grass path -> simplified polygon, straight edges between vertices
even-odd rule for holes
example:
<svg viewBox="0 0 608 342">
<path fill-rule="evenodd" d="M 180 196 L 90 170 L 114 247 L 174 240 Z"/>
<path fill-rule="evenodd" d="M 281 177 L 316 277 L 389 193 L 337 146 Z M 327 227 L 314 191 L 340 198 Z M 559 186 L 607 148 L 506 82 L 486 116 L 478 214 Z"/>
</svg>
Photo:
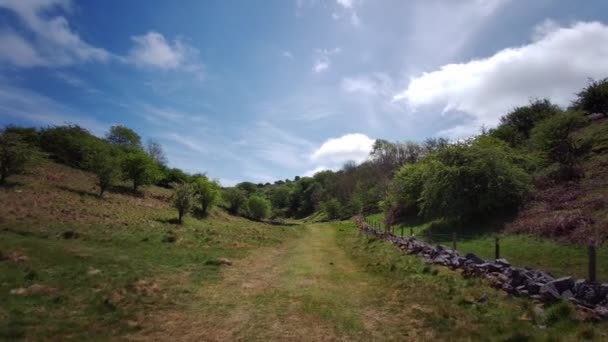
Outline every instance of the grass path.
<svg viewBox="0 0 608 342">
<path fill-rule="evenodd" d="M 137 340 L 163 340 L 168 336 L 180 340 L 306 340 L 313 341 L 348 340 L 403 340 L 413 336 L 431 338 L 432 333 L 418 324 L 413 311 L 408 310 L 392 299 L 394 290 L 387 288 L 380 276 L 366 271 L 353 261 L 336 242 L 337 229 L 328 224 L 314 224 L 306 227 L 306 232 L 299 238 L 275 247 L 263 248 L 225 269 L 223 280 L 201 287 L 196 300 L 191 303 L 189 309 L 150 315 L 144 319 L 143 329 L 131 338 Z"/>
</svg>

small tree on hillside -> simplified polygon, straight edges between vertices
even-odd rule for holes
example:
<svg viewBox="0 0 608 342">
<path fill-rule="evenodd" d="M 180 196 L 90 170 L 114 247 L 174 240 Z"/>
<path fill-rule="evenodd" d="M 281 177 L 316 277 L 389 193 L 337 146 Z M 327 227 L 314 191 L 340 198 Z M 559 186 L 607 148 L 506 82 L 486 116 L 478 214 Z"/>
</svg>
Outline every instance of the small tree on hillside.
<svg viewBox="0 0 608 342">
<path fill-rule="evenodd" d="M 118 152 L 104 142 L 101 142 L 90 148 L 84 156 L 84 160 L 82 164 L 85 169 L 95 174 L 97 178 L 97 182 L 100 189 L 99 193 L 99 197 L 103 197 L 106 190 L 114 184 L 121 174 L 121 168 L 120 159 L 118 156 Z"/>
<path fill-rule="evenodd" d="M 193 188 L 191 184 L 187 183 L 179 183 L 174 186 L 175 192 L 173 198 L 173 205 L 178 211 L 178 220 L 180 224 L 182 224 L 184 215 L 192 208 L 193 200 Z"/>
<path fill-rule="evenodd" d="M 261 220 L 269 216 L 270 208 L 271 207 L 270 202 L 266 199 L 262 197 L 257 195 L 253 195 L 248 199 L 247 204 L 248 212 L 250 217 L 255 220 Z"/>
<path fill-rule="evenodd" d="M 121 125 L 111 126 L 110 130 L 106 136 L 106 140 L 110 143 L 116 145 L 126 147 L 130 147 L 141 148 L 141 138 L 136 132 L 129 128 Z"/>
<path fill-rule="evenodd" d="M 222 197 L 226 203 L 228 207 L 228 211 L 233 215 L 238 214 L 241 209 L 247 200 L 244 191 L 238 188 L 229 188 L 224 191 Z"/>
<path fill-rule="evenodd" d="M 594 113 L 601 113 L 608 117 L 608 78 L 603 79 L 598 81 L 590 80 L 589 84 L 582 91 L 577 94 L 577 98 L 574 102 L 573 105 L 575 109 L 583 110 L 591 114 Z"/>
<path fill-rule="evenodd" d="M 210 180 L 205 176 L 199 176 L 194 182 L 194 191 L 196 199 L 200 204 L 200 209 L 202 214 L 206 215 L 213 206 L 217 204 L 220 199 L 220 186 L 217 181 Z"/>
<path fill-rule="evenodd" d="M 140 151 L 132 151 L 126 155 L 122 162 L 122 169 L 124 178 L 131 181 L 133 185 L 133 190 L 136 192 L 139 186 L 151 184 L 160 176 L 158 166 L 154 159 L 144 152 Z"/>
<path fill-rule="evenodd" d="M 9 132 L 4 132 L 0 134 L 0 184 L 3 184 L 10 175 L 21 173 L 25 170 L 27 164 L 37 159 L 38 155 L 38 151 L 23 141 L 19 135 Z"/>
<path fill-rule="evenodd" d="M 582 144 L 578 144 L 572 135 L 573 132 L 582 126 L 585 122 L 585 118 L 579 113 L 568 112 L 548 119 L 542 122 L 533 130 L 532 139 L 534 145 L 544 153 L 549 161 L 558 164 L 560 168 L 560 175 L 567 179 L 576 177 L 576 166 L 582 153 L 585 149 Z"/>
<path fill-rule="evenodd" d="M 332 220 L 337 219 L 340 217 L 342 209 L 341 203 L 340 203 L 337 199 L 334 198 L 321 202 L 320 206 L 322 211 L 323 211 L 328 219 Z"/>
<path fill-rule="evenodd" d="M 155 141 L 148 141 L 147 145 L 146 146 L 146 152 L 161 165 L 165 167 L 168 163 L 168 160 L 164 151 L 161 144 Z"/>
</svg>

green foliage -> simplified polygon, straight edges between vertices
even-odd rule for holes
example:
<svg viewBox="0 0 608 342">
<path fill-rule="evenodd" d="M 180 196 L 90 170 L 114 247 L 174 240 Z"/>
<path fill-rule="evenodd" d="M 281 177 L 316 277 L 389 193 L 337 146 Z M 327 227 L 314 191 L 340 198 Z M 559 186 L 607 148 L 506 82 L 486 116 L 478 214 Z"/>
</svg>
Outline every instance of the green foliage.
<svg viewBox="0 0 608 342">
<path fill-rule="evenodd" d="M 178 220 L 180 224 L 183 223 L 183 218 L 186 213 L 189 212 L 192 207 L 193 203 L 193 188 L 192 184 L 188 183 L 176 183 L 174 186 L 173 207 L 178 210 Z"/>
<path fill-rule="evenodd" d="M 141 148 L 141 138 L 136 132 L 129 128 L 121 125 L 115 125 L 110 128 L 110 130 L 106 136 L 106 140 L 111 144 L 120 146 L 127 147 Z"/>
<path fill-rule="evenodd" d="M 585 146 L 577 143 L 572 135 L 572 133 L 583 125 L 586 120 L 579 112 L 566 112 L 547 119 L 538 124 L 534 129 L 532 133 L 532 141 L 535 147 L 543 152 L 549 162 L 556 163 L 560 166 L 560 173 L 567 178 L 572 178 L 575 173 L 575 168 L 579 161 L 580 157 L 585 150 Z"/>
<path fill-rule="evenodd" d="M 86 170 L 95 174 L 97 178 L 97 182 L 100 189 L 99 196 L 103 197 L 104 192 L 116 182 L 121 177 L 121 161 L 119 156 L 121 152 L 109 145 L 101 141 L 89 146 L 84 156 L 82 167 Z"/>
<path fill-rule="evenodd" d="M 229 188 L 223 191 L 222 197 L 226 204 L 230 213 L 234 215 L 238 214 L 240 212 L 247 200 L 246 196 L 244 191 L 238 188 Z"/>
<path fill-rule="evenodd" d="M 153 184 L 161 175 L 158 165 L 154 159 L 145 152 L 138 150 L 131 150 L 126 155 L 122 161 L 122 171 L 124 179 L 132 182 L 134 191 L 138 190 L 139 186 Z"/>
<path fill-rule="evenodd" d="M 271 189 L 268 194 L 273 207 L 276 208 L 286 208 L 289 204 L 290 189 L 286 186 L 278 186 Z"/>
<path fill-rule="evenodd" d="M 28 164 L 37 159 L 38 155 L 38 151 L 22 139 L 22 136 L 14 132 L 5 132 L 0 133 L 0 184 L 4 183 L 9 176 L 23 172 Z"/>
<path fill-rule="evenodd" d="M 267 218 L 270 212 L 271 205 L 269 201 L 263 197 L 256 195 L 254 195 L 248 198 L 247 205 L 248 213 L 251 218 L 257 220 L 261 220 Z"/>
<path fill-rule="evenodd" d="M 20 140 L 28 144 L 33 147 L 36 147 L 40 145 L 40 135 L 36 128 L 28 127 L 21 127 L 9 125 L 4 130 L 5 133 L 12 133 L 19 136 Z"/>
<path fill-rule="evenodd" d="M 608 116 L 608 77 L 598 81 L 590 80 L 589 84 L 582 91 L 577 94 L 577 97 L 573 104 L 573 108 L 585 111 L 589 113 L 602 113 L 606 116 Z"/>
<path fill-rule="evenodd" d="M 257 185 L 251 182 L 243 182 L 238 184 L 235 186 L 243 191 L 244 191 L 245 195 L 248 197 L 257 192 L 259 190 L 258 189 Z"/>
<path fill-rule="evenodd" d="M 342 206 L 340 202 L 336 199 L 335 198 L 331 198 L 331 199 L 321 202 L 320 206 L 322 211 L 323 211 L 328 219 L 332 220 L 340 218 L 342 211 Z"/>
<path fill-rule="evenodd" d="M 186 173 L 180 169 L 176 168 L 171 168 L 161 167 L 161 172 L 162 176 L 157 183 L 157 185 L 168 188 L 174 183 L 182 183 L 191 181 L 191 177 Z"/>
<path fill-rule="evenodd" d="M 561 113 L 561 109 L 546 99 L 531 101 L 529 105 L 518 107 L 500 119 L 500 125 L 495 129 L 490 132 L 490 135 L 508 142 L 512 146 L 522 146 L 530 136 L 532 130 L 537 123 L 548 118 Z"/>
<path fill-rule="evenodd" d="M 200 204 L 200 210 L 202 215 L 206 215 L 212 207 L 216 205 L 221 198 L 220 187 L 219 183 L 214 180 L 209 180 L 207 176 L 201 175 L 196 178 L 193 183 L 195 197 L 196 201 Z"/>
<path fill-rule="evenodd" d="M 100 139 L 94 136 L 85 129 L 76 125 L 59 126 L 50 127 L 41 131 L 40 136 L 40 145 L 43 150 L 49 152 L 51 156 L 64 163 L 76 167 L 80 167 L 85 157 L 86 151 L 90 150 L 93 146 L 99 143 Z"/>
<path fill-rule="evenodd" d="M 476 215 L 489 215 L 510 208 L 514 208 L 521 204 L 527 193 L 531 178 L 520 164 L 518 154 L 498 139 L 483 136 L 471 141 L 450 145 L 430 155 L 419 163 L 406 165 L 397 174 L 391 191 L 392 195 L 385 207 L 392 210 L 396 207 L 407 213 L 416 207 L 423 216 L 453 218 L 466 220 Z"/>
</svg>

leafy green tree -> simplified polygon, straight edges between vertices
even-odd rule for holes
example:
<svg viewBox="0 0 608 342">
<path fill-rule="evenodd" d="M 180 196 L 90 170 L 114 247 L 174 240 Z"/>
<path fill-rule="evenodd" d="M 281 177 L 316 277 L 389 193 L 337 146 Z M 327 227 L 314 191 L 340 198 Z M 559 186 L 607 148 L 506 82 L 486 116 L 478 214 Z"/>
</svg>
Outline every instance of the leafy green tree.
<svg viewBox="0 0 608 342">
<path fill-rule="evenodd" d="M 191 181 L 191 177 L 186 173 L 180 169 L 176 168 L 172 168 L 170 169 L 165 167 L 161 167 L 161 173 L 162 175 L 160 179 L 158 180 L 157 185 L 167 188 L 171 187 L 172 183 L 182 183 Z"/>
<path fill-rule="evenodd" d="M 603 79 L 598 81 L 590 80 L 588 85 L 583 90 L 577 94 L 577 97 L 572 106 L 576 109 L 585 111 L 590 114 L 595 113 L 601 113 L 608 117 L 608 78 Z"/>
<path fill-rule="evenodd" d="M 321 209 L 328 219 L 332 220 L 340 218 L 340 216 L 342 212 L 342 206 L 340 202 L 336 199 L 335 198 L 331 198 L 331 199 L 324 201 L 320 204 Z"/>
<path fill-rule="evenodd" d="M 490 135 L 508 142 L 512 146 L 520 146 L 530 138 L 531 131 L 537 123 L 548 118 L 561 113 L 561 109 L 546 99 L 531 101 L 529 105 L 516 108 L 501 118 L 499 126 L 495 129 L 490 131 Z"/>
<path fill-rule="evenodd" d="M 286 208 L 289 204 L 289 199 L 290 191 L 287 186 L 278 186 L 270 190 L 268 194 L 273 207 L 276 208 Z"/>
<path fill-rule="evenodd" d="M 220 186 L 218 182 L 213 180 L 209 180 L 205 175 L 196 178 L 193 183 L 194 189 L 195 198 L 200 205 L 201 214 L 206 215 L 213 206 L 217 204 L 220 199 Z"/>
<path fill-rule="evenodd" d="M 183 216 L 191 210 L 193 203 L 193 188 L 192 184 L 183 182 L 185 183 L 174 183 L 173 207 L 178 210 L 178 220 L 181 225 L 183 222 Z"/>
<path fill-rule="evenodd" d="M 257 185 L 251 182 L 242 182 L 238 184 L 235 186 L 245 192 L 245 195 L 248 197 L 257 192 L 259 190 L 258 189 Z"/>
<path fill-rule="evenodd" d="M 161 175 L 156 161 L 145 152 L 138 150 L 134 150 L 127 153 L 121 163 L 123 176 L 125 180 L 131 181 L 133 186 L 133 190 L 137 191 L 140 186 L 147 185 L 154 183 Z"/>
<path fill-rule="evenodd" d="M 257 220 L 261 220 L 269 216 L 271 205 L 269 201 L 263 197 L 256 195 L 252 195 L 247 202 L 247 207 L 249 216 L 253 219 Z"/>
<path fill-rule="evenodd" d="M 50 127 L 41 131 L 40 136 L 40 146 L 44 151 L 49 152 L 52 158 L 71 166 L 80 167 L 86 153 L 93 146 L 99 143 L 101 139 L 94 136 L 87 130 L 77 125 L 60 126 Z"/>
<path fill-rule="evenodd" d="M 20 173 L 24 171 L 28 164 L 34 161 L 38 158 L 38 151 L 30 145 L 23 141 L 21 136 L 13 132 L 2 132 L 0 135 L 0 184 L 5 183 L 7 178 L 12 175 Z"/>
<path fill-rule="evenodd" d="M 129 128 L 125 126 L 119 125 L 115 125 L 110 128 L 110 130 L 106 136 L 106 140 L 111 144 L 125 147 L 141 148 L 141 138 L 136 132 Z"/>
<path fill-rule="evenodd" d="M 238 188 L 228 188 L 223 192 L 222 197 L 226 204 L 230 213 L 234 215 L 238 214 L 247 200 L 246 196 L 244 191 Z"/>
<path fill-rule="evenodd" d="M 533 130 L 532 139 L 534 145 L 544 153 L 548 161 L 559 164 L 560 175 L 568 179 L 572 178 L 576 176 L 575 170 L 581 156 L 586 149 L 585 145 L 577 142 L 571 134 L 582 126 L 586 121 L 585 117 L 577 112 L 566 112 L 543 121 Z"/>
<path fill-rule="evenodd" d="M 121 177 L 121 167 L 120 152 L 121 152 L 104 142 L 100 141 L 97 144 L 90 146 L 84 156 L 84 159 L 82 165 L 84 169 L 95 174 L 97 178 L 97 182 L 100 189 L 99 193 L 99 197 L 103 197 L 105 191 L 115 183 Z"/>
</svg>

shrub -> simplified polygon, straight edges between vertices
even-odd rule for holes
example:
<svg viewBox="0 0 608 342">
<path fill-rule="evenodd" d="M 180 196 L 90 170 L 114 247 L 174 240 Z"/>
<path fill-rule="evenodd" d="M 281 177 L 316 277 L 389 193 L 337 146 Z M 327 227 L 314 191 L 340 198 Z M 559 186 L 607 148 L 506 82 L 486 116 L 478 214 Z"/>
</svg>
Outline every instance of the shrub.
<svg viewBox="0 0 608 342">
<path fill-rule="evenodd" d="M 247 205 L 248 213 L 251 218 L 256 220 L 260 220 L 268 217 L 271 205 L 269 201 L 263 197 L 257 195 L 253 195 L 247 200 Z"/>
<path fill-rule="evenodd" d="M 530 137 L 530 133 L 537 123 L 555 115 L 561 113 L 561 109 L 546 99 L 531 101 L 529 105 L 516 108 L 504 116 L 500 120 L 500 125 L 495 129 L 490 131 L 490 135 L 508 142 L 512 146 L 520 146 Z"/>
<path fill-rule="evenodd" d="M 575 168 L 579 160 L 585 149 L 584 145 L 578 144 L 571 134 L 585 123 L 585 119 L 580 113 L 574 112 L 566 112 L 543 121 L 533 130 L 532 137 L 532 141 L 535 147 L 542 151 L 548 161 L 560 165 L 561 175 L 568 179 L 573 178 L 576 174 Z"/>
<path fill-rule="evenodd" d="M 331 220 L 337 219 L 341 217 L 340 216 L 342 211 L 342 205 L 337 199 L 333 198 L 328 200 L 321 202 L 320 206 L 323 213 L 325 213 L 326 217 Z"/>
<path fill-rule="evenodd" d="M 238 214 L 247 200 L 246 196 L 244 191 L 238 188 L 229 188 L 224 191 L 222 197 L 226 204 L 229 212 L 234 215 Z"/>
<path fill-rule="evenodd" d="M 573 103 L 573 107 L 576 109 L 585 111 L 589 113 L 602 113 L 606 116 L 608 116 L 608 77 L 598 81 L 591 80 L 583 90 L 577 94 L 577 98 Z"/>
<path fill-rule="evenodd" d="M 26 168 L 27 164 L 37 159 L 38 155 L 38 151 L 22 140 L 21 136 L 12 132 L 2 132 L 0 135 L 0 184 L 4 183 L 9 176 L 23 172 Z"/>
<path fill-rule="evenodd" d="M 134 150 L 127 153 L 121 163 L 124 179 L 132 182 L 134 191 L 138 190 L 139 186 L 153 184 L 160 176 L 160 171 L 155 160 L 146 153 L 138 150 Z"/>
<path fill-rule="evenodd" d="M 178 211 L 178 220 L 180 224 L 183 223 L 183 218 L 186 213 L 191 209 L 193 202 L 193 188 L 191 184 L 187 183 L 177 183 L 173 186 L 175 190 L 173 198 L 173 205 Z"/>
<path fill-rule="evenodd" d="M 106 143 L 101 141 L 96 144 L 89 147 L 84 155 L 84 159 L 82 163 L 83 168 L 95 174 L 97 178 L 98 185 L 100 189 L 99 197 L 103 197 L 104 193 L 120 176 L 121 167 L 119 155 L 121 152 L 114 149 Z"/>
<path fill-rule="evenodd" d="M 75 125 L 60 126 L 50 127 L 41 131 L 40 138 L 40 145 L 43 150 L 49 152 L 51 156 L 62 162 L 71 166 L 80 167 L 86 153 L 94 145 L 99 143 L 100 139 L 92 135 L 85 128 Z"/>
<path fill-rule="evenodd" d="M 194 189 L 195 199 L 199 202 L 200 206 L 201 214 L 206 215 L 211 208 L 219 201 L 220 197 L 220 186 L 218 182 L 208 179 L 206 176 L 202 175 L 196 178 L 193 183 Z"/>
</svg>

